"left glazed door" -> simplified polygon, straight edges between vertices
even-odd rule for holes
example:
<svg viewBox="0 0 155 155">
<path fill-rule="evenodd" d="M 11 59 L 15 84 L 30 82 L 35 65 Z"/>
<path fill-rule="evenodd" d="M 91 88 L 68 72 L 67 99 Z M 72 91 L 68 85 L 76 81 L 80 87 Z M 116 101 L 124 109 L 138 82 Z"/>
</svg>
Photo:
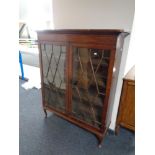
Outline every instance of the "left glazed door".
<svg viewBox="0 0 155 155">
<path fill-rule="evenodd" d="M 66 68 L 67 46 L 63 44 L 49 43 L 41 43 L 41 58 L 42 68 L 42 72 L 43 96 L 44 103 L 49 107 L 53 108 L 59 111 L 65 112 L 66 110 L 66 99 L 67 79 Z"/>
</svg>

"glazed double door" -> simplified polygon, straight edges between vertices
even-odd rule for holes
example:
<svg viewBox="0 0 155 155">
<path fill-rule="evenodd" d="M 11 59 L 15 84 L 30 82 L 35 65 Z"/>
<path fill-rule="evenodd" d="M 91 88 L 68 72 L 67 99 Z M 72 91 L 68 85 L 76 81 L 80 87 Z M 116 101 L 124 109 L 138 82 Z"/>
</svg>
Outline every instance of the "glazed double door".
<svg viewBox="0 0 155 155">
<path fill-rule="evenodd" d="M 107 103 L 107 93 L 109 88 L 108 78 L 109 80 L 109 70 L 111 63 L 111 57 L 114 55 L 111 49 L 107 49 L 100 45 L 86 44 L 75 44 L 53 43 L 41 43 L 40 48 L 42 72 L 42 83 L 43 99 L 45 106 L 49 107 L 74 118 L 82 121 L 92 126 L 100 129 L 103 121 L 103 113 Z"/>
</svg>

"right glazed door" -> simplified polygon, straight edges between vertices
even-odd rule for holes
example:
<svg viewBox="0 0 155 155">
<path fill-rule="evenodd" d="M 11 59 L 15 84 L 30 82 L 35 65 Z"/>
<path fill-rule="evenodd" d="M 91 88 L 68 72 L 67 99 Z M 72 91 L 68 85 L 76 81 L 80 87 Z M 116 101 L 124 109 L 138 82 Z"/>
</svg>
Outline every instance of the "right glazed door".
<svg viewBox="0 0 155 155">
<path fill-rule="evenodd" d="M 76 117 L 76 118 L 86 122 L 88 124 L 93 126 L 97 128 L 101 128 L 102 122 L 102 113 L 105 102 L 108 77 L 108 73 L 109 65 L 110 60 L 111 50 L 107 49 L 99 48 L 101 47 L 94 48 L 87 46 L 74 45 L 71 50 L 72 73 L 70 81 L 71 81 L 71 111 L 72 115 Z"/>
</svg>

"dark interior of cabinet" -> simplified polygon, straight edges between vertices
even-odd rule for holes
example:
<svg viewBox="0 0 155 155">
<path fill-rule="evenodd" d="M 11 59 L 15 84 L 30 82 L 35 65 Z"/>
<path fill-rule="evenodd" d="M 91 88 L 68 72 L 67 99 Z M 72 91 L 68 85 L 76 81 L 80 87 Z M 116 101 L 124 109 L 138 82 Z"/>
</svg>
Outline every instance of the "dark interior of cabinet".
<svg viewBox="0 0 155 155">
<path fill-rule="evenodd" d="M 72 83 L 72 112 L 77 118 L 81 119 L 90 124 L 96 127 L 101 127 L 102 115 L 103 106 L 106 90 L 107 77 L 108 71 L 110 52 L 109 50 L 86 48 L 74 47 L 73 50 L 73 60 L 72 64 L 73 68 Z"/>
<path fill-rule="evenodd" d="M 43 76 L 44 94 L 44 101 L 49 105 L 47 106 L 51 106 L 59 110 L 65 111 L 65 105 L 66 87 L 66 77 L 67 75 L 65 74 L 66 66 L 65 68 L 66 58 L 66 47 L 61 45 L 46 44 L 42 44 L 41 46 L 43 70 Z"/>
<path fill-rule="evenodd" d="M 106 93 L 106 88 L 108 71 L 110 56 L 110 50 L 103 49 L 89 48 L 77 47 L 73 47 L 72 52 L 72 65 L 72 71 L 71 84 L 72 90 L 71 99 L 72 109 L 71 114 L 77 118 L 84 121 L 89 124 L 93 125 L 94 127 L 101 128 L 103 105 Z M 66 46 L 62 45 L 46 44 L 41 44 L 41 50 L 43 71 L 43 75 L 44 95 L 43 97 L 45 102 L 50 106 L 58 110 L 65 111 L 66 93 L 67 87 L 67 83 L 66 79 L 68 78 L 66 72 L 66 64 L 67 50 Z"/>
</svg>

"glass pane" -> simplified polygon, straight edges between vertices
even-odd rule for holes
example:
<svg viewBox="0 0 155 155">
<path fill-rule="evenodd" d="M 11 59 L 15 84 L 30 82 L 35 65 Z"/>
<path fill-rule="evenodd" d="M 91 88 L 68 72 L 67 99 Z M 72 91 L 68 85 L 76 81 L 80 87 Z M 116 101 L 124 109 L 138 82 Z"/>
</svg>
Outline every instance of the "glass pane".
<svg viewBox="0 0 155 155">
<path fill-rule="evenodd" d="M 61 110 L 65 110 L 65 97 L 66 87 L 65 68 L 66 51 L 66 47 L 65 46 L 49 44 L 42 44 L 41 47 L 42 54 L 43 72 L 43 80 L 45 92 L 44 95 L 44 99 L 48 104 L 48 105 L 58 109 Z"/>
<path fill-rule="evenodd" d="M 96 127 L 101 127 L 101 123 L 102 109 L 104 101 L 106 89 L 107 78 L 109 62 L 110 52 L 109 50 L 98 49 L 78 48 L 73 48 L 73 67 L 72 88 L 72 113 L 77 117 Z"/>
</svg>

